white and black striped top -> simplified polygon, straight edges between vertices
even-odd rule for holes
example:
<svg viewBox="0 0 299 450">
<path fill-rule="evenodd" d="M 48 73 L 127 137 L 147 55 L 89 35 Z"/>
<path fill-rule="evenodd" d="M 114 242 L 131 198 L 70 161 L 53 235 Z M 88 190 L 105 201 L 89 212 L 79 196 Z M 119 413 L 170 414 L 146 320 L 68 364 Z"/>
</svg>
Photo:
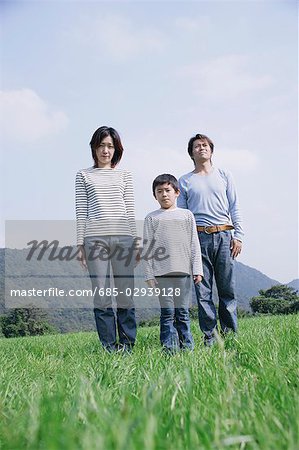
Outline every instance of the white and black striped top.
<svg viewBox="0 0 299 450">
<path fill-rule="evenodd" d="M 79 170 L 76 176 L 76 184 L 75 188 L 76 200 L 77 238 L 77 245 L 84 245 L 84 237 L 110 235 L 129 235 L 135 237 L 137 235 L 135 218 L 133 186 L 132 176 L 130 172 L 116 168 L 91 168 Z"/>
<path fill-rule="evenodd" d="M 169 209 L 162 209 L 162 208 L 147 215 L 144 222 L 144 238 L 143 256 L 154 256 L 155 252 L 159 248 L 164 249 L 164 253 L 148 260 L 144 259 L 144 271 L 146 280 L 152 279 L 156 276 L 160 276 L 172 273 L 183 273 L 195 275 L 203 275 L 201 252 L 194 216 L 189 210 L 179 208 Z M 148 250 L 149 255 L 145 255 Z"/>
</svg>

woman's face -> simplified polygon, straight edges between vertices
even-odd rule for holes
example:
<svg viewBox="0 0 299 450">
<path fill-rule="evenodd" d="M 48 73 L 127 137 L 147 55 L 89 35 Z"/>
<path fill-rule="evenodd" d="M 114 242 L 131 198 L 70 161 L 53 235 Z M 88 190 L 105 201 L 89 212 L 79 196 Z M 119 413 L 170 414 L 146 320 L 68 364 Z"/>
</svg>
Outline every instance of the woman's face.
<svg viewBox="0 0 299 450">
<path fill-rule="evenodd" d="M 98 167 L 101 168 L 111 167 L 111 163 L 115 150 L 113 142 L 111 136 L 106 136 L 101 142 L 99 146 L 96 150 L 97 164 Z"/>
</svg>

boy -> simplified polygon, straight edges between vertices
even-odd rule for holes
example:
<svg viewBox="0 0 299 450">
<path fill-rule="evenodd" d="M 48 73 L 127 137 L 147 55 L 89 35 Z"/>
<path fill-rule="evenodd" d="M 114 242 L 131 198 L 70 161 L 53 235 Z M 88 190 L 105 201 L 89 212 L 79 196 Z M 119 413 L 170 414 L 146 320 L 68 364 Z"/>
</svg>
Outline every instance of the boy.
<svg viewBox="0 0 299 450">
<path fill-rule="evenodd" d="M 146 216 L 144 224 L 144 249 L 153 245 L 157 249 L 162 250 L 160 258 L 158 252 L 152 251 L 157 257 L 144 260 L 145 279 L 149 287 L 159 294 L 159 300 L 161 308 L 160 325 L 160 341 L 165 351 L 174 352 L 179 349 L 193 349 L 194 343 L 190 328 L 189 309 L 191 293 L 190 273 L 196 285 L 201 282 L 203 274 L 200 245 L 197 236 L 196 226 L 193 214 L 188 210 L 176 207 L 176 200 L 179 195 L 178 180 L 171 174 L 162 174 L 155 178 L 152 185 L 153 195 L 159 203 L 161 208 L 150 213 Z"/>
</svg>

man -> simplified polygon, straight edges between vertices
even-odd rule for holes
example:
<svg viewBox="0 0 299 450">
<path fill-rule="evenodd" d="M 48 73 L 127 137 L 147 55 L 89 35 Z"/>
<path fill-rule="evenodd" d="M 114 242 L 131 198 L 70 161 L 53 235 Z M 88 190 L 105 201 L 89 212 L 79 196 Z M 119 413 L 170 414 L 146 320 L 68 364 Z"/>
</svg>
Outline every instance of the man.
<svg viewBox="0 0 299 450">
<path fill-rule="evenodd" d="M 214 149 L 214 144 L 210 138 L 202 134 L 196 134 L 188 142 L 188 152 L 195 165 L 194 170 L 179 179 L 180 193 L 178 200 L 178 207 L 189 209 L 194 214 L 203 258 L 203 279 L 201 283 L 195 286 L 199 310 L 199 323 L 204 336 L 204 344 L 209 347 L 216 342 L 217 328 L 217 315 L 212 293 L 213 277 L 215 277 L 219 300 L 219 307 L 218 311 L 221 329 L 221 333 L 225 335 L 230 331 L 237 332 L 237 302 L 235 298 L 234 263 L 235 258 L 240 254 L 242 247 L 243 230 L 235 186 L 231 175 L 228 171 L 217 168 L 213 165 L 211 159 Z"/>
</svg>

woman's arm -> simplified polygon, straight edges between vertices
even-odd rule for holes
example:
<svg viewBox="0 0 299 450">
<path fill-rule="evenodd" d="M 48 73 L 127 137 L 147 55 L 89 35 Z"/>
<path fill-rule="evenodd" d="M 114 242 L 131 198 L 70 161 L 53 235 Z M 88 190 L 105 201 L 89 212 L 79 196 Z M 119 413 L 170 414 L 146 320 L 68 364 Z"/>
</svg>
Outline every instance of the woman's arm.
<svg viewBox="0 0 299 450">
<path fill-rule="evenodd" d="M 86 221 L 88 213 L 87 196 L 86 188 L 82 172 L 78 172 L 76 176 L 75 187 L 75 192 L 76 214 L 76 218 L 77 240 L 77 245 L 81 247 L 84 243 L 85 230 L 86 226 Z"/>
<path fill-rule="evenodd" d="M 124 197 L 126 212 L 131 232 L 133 237 L 136 238 L 137 236 L 137 232 L 135 216 L 135 204 L 134 199 L 133 182 L 132 175 L 130 172 L 126 172 L 125 184 Z"/>
</svg>

